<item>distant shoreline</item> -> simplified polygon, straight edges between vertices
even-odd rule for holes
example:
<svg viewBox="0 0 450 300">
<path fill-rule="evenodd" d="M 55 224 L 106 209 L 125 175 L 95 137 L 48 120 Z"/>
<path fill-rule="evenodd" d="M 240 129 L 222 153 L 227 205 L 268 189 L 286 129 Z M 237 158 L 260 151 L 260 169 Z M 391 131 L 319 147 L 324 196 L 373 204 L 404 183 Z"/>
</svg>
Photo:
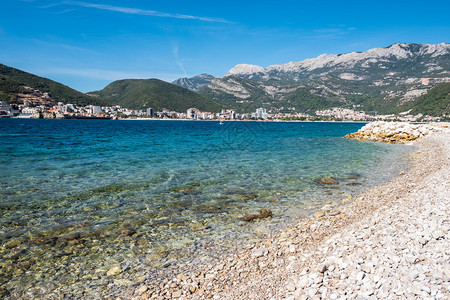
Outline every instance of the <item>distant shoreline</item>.
<svg viewBox="0 0 450 300">
<path fill-rule="evenodd" d="M 110 118 L 91 118 L 88 117 L 84 118 L 60 118 L 44 119 L 47 120 L 101 120 L 124 121 L 178 121 L 201 122 L 218 122 L 221 120 L 203 120 L 181 119 L 172 119 L 150 118 L 120 118 L 116 119 Z M 256 122 L 279 123 L 353 123 L 357 124 L 359 123 L 364 124 L 369 123 L 374 121 L 354 121 L 350 120 L 334 121 L 319 120 L 315 121 L 309 120 L 281 120 L 277 119 L 275 120 L 224 120 L 223 123 L 232 122 Z M 43 119 L 34 118 L 26 117 L 22 117 L 18 116 L 20 117 L 0 118 L 1 119 L 20 119 L 41 120 L 45 120 Z M 437 122 L 433 121 L 427 122 L 405 122 L 404 123 L 424 124 L 439 123 L 449 123 L 444 121 L 442 122 Z M 385 121 L 388 122 L 399 122 L 397 121 Z"/>
<path fill-rule="evenodd" d="M 102 120 L 125 121 L 178 121 L 201 122 L 220 122 L 220 119 L 190 119 L 168 118 L 125 118 L 103 117 L 85 117 L 63 118 L 33 118 L 29 116 L 16 116 L 14 117 L 5 117 L 0 119 L 30 119 L 37 120 L 41 119 L 50 120 L 52 119 L 57 120 Z M 337 121 L 331 120 L 283 120 L 279 119 L 265 120 L 255 120 L 251 119 L 237 120 L 232 120 L 226 119 L 221 121 L 224 123 L 231 122 L 257 122 L 280 123 L 354 123 L 358 124 L 359 123 L 364 124 L 374 122 L 378 121 L 362 120 L 341 120 Z M 391 121 L 382 121 L 385 122 L 397 122 L 417 124 L 447 123 L 449 122 L 444 121 L 439 122 L 433 121 L 423 122 L 407 121 Z"/>
<path fill-rule="evenodd" d="M 325 121 L 321 120 L 317 121 L 299 120 L 280 120 L 276 119 L 278 120 L 226 120 L 222 121 L 225 123 L 230 122 L 262 122 L 277 123 L 281 122 L 302 123 L 311 123 L 315 122 L 320 123 L 367 123 L 370 121 L 347 121 L 349 120 L 343 121 Z M 123 121 L 121 120 L 130 121 L 188 121 L 192 122 L 196 121 L 203 122 L 218 122 L 221 120 L 203 120 L 181 119 L 166 119 L 144 118 L 138 118 L 134 119 L 124 118 L 120 118 L 116 120 L 118 120 Z"/>
<path fill-rule="evenodd" d="M 152 118 L 117 118 L 119 119 L 97 117 L 93 118 L 88 117 L 82 118 L 50 118 L 52 119 L 41 118 L 20 117 L 16 117 L 4 118 L 5 119 L 20 119 L 43 120 L 102 120 L 125 121 L 178 121 L 201 122 L 221 122 L 217 119 L 215 120 L 189 119 L 174 119 Z M 232 122 L 257 122 L 280 123 L 368 123 L 371 121 L 354 121 L 350 120 L 336 121 L 331 121 L 319 120 L 315 121 L 309 120 L 281 120 L 278 119 L 274 120 L 223 120 L 223 123 Z"/>
</svg>

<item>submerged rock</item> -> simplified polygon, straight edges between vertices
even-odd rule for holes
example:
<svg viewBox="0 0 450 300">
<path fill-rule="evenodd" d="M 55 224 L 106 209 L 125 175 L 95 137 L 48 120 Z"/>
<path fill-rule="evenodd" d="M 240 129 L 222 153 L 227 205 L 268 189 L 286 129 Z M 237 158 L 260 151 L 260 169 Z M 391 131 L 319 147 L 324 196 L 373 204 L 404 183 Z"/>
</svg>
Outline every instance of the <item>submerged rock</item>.
<svg viewBox="0 0 450 300">
<path fill-rule="evenodd" d="M 183 186 L 173 187 L 168 190 L 170 191 L 180 193 L 187 195 L 193 195 L 200 194 L 201 192 L 201 188 L 199 183 L 190 183 Z"/>
<path fill-rule="evenodd" d="M 11 240 L 7 242 L 3 245 L 4 248 L 9 249 L 14 248 L 18 246 L 22 243 L 22 241 L 18 239 L 14 239 L 12 240 Z"/>
<path fill-rule="evenodd" d="M 76 240 L 81 238 L 81 233 L 79 232 L 73 232 L 63 235 L 59 236 L 59 239 L 64 240 Z"/>
<path fill-rule="evenodd" d="M 352 182 L 345 184 L 348 186 L 357 186 L 362 185 L 362 183 L 356 182 Z"/>
<path fill-rule="evenodd" d="M 357 179 L 362 177 L 362 175 L 357 173 L 351 173 L 346 179 L 352 180 L 353 179 Z"/>
<path fill-rule="evenodd" d="M 318 177 L 317 182 L 322 185 L 326 184 L 324 185 L 331 184 L 337 184 L 338 182 L 334 178 L 328 177 L 321 177 L 323 178 L 319 178 Z"/>
<path fill-rule="evenodd" d="M 224 206 L 223 203 L 218 203 L 214 204 L 202 204 L 195 207 L 192 209 L 206 213 L 219 213 L 223 211 L 224 210 Z"/>
<path fill-rule="evenodd" d="M 122 271 L 120 266 L 115 266 L 111 268 L 106 274 L 108 276 L 114 276 L 119 274 L 123 272 Z"/>
<path fill-rule="evenodd" d="M 243 194 L 241 197 L 242 200 L 245 201 L 253 200 L 257 198 L 257 195 L 253 193 L 246 193 L 248 194 Z"/>
<path fill-rule="evenodd" d="M 184 194 L 187 195 L 196 195 L 201 193 L 202 192 L 198 189 L 190 188 L 183 188 L 185 189 L 180 189 L 179 192 Z"/>
<path fill-rule="evenodd" d="M 131 236 L 136 233 L 136 230 L 132 229 L 121 229 L 120 232 L 121 235 L 130 236 Z"/>
<path fill-rule="evenodd" d="M 261 219 L 268 218 L 272 216 L 272 211 L 267 209 L 261 209 L 259 214 L 254 214 L 248 215 L 243 217 L 242 220 L 248 222 L 253 221 L 257 219 Z"/>
</svg>

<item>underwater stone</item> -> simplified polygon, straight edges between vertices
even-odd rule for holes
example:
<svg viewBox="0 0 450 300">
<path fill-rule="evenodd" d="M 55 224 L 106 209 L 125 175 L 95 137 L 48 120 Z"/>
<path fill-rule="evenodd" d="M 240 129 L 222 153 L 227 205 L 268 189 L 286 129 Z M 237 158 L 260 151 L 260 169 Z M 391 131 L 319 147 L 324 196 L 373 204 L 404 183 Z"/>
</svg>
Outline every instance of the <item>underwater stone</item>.
<svg viewBox="0 0 450 300">
<path fill-rule="evenodd" d="M 120 234 L 127 236 L 131 236 L 136 233 L 136 231 L 132 229 L 122 229 L 121 231 L 120 229 Z"/>
<path fill-rule="evenodd" d="M 336 180 L 330 177 L 322 177 L 324 178 L 318 178 L 317 181 L 319 184 L 336 184 L 337 182 Z"/>
<path fill-rule="evenodd" d="M 116 266 L 114 267 L 113 267 L 108 271 L 106 275 L 109 276 L 114 276 L 120 274 L 122 271 L 120 266 Z"/>
<path fill-rule="evenodd" d="M 241 199 L 245 201 L 252 200 L 253 200 L 257 198 L 257 195 L 252 193 L 248 193 L 250 194 L 246 194 L 242 195 Z"/>
<path fill-rule="evenodd" d="M 11 240 L 5 243 L 3 246 L 4 247 L 7 249 L 15 248 L 16 247 L 22 243 L 21 240 L 17 239 L 12 239 L 14 240 Z"/>
<path fill-rule="evenodd" d="M 243 217 L 242 220 L 248 222 L 258 219 L 262 219 L 267 218 L 272 216 L 272 211 L 267 209 L 261 209 L 259 214 L 255 214 L 249 215 Z"/>
<path fill-rule="evenodd" d="M 69 233 L 65 235 L 58 237 L 61 239 L 69 240 L 73 240 L 81 238 L 81 234 L 78 232 L 71 232 L 73 233 Z"/>
</svg>

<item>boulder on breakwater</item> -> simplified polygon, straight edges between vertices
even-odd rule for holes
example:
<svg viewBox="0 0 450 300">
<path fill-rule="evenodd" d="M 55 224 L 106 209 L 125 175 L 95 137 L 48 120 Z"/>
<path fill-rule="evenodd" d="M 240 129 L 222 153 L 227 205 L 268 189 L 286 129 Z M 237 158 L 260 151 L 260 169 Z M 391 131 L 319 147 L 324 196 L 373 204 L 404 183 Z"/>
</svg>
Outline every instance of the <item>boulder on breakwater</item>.
<svg viewBox="0 0 450 300">
<path fill-rule="evenodd" d="M 378 121 L 369 123 L 362 127 L 361 129 L 354 133 L 347 134 L 344 138 L 382 142 L 393 144 L 404 144 L 415 140 L 427 135 L 434 131 L 438 130 L 438 127 L 431 124 L 413 124 L 405 122 L 386 122 Z"/>
</svg>

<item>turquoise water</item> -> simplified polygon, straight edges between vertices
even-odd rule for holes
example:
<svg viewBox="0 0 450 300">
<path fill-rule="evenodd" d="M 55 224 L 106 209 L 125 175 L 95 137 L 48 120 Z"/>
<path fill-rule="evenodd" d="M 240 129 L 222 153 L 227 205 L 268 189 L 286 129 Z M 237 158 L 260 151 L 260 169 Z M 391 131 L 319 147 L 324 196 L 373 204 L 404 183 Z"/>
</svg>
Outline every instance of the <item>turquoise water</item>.
<svg viewBox="0 0 450 300">
<path fill-rule="evenodd" d="M 52 292 L 78 296 L 87 284 L 94 293 L 104 293 L 133 283 L 139 275 L 148 281 L 178 269 L 209 262 L 226 251 L 235 252 L 241 245 L 272 234 L 327 204 L 337 204 L 349 194 L 356 194 L 387 180 L 404 167 L 400 163 L 409 149 L 404 147 L 341 139 L 346 134 L 358 130 L 364 124 L 346 123 L 225 122 L 167 121 L 50 120 L 0 119 L 0 296 L 21 297 L 38 297 Z M 262 207 L 273 212 L 273 218 L 250 223 L 241 221 L 242 216 L 258 212 Z M 120 284 L 104 274 L 114 265 L 120 265 L 123 271 Z M 318 178 L 333 177 L 337 183 L 331 186 L 318 184 Z"/>
</svg>

